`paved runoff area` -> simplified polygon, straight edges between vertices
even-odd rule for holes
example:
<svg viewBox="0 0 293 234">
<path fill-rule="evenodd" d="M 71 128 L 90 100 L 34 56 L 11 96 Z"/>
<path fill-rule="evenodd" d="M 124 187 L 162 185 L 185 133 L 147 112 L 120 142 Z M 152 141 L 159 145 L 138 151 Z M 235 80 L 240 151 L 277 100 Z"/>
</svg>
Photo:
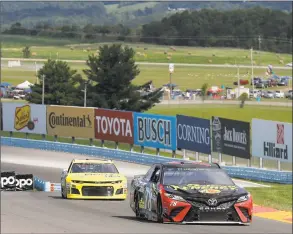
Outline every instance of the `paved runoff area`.
<svg viewBox="0 0 293 234">
<path fill-rule="evenodd" d="M 288 212 L 279 211 L 254 205 L 254 217 L 251 226 L 205 225 L 185 225 L 161 224 L 136 220 L 134 214 L 129 206 L 129 200 L 121 201 L 101 201 L 65 200 L 61 198 L 60 192 L 1 192 L 1 233 L 75 233 L 79 232 L 86 233 L 227 233 L 292 233 L 292 214 Z M 67 168 L 70 162 L 74 158 L 90 158 L 85 156 L 63 153 L 1 146 L 1 165 L 2 171 L 9 171 L 14 170 L 18 173 L 31 173 L 47 181 L 59 183 L 62 169 Z M 144 174 L 149 167 L 147 166 L 123 162 L 116 162 L 118 169 L 130 179 L 137 174 Z M 245 181 L 235 180 L 238 185 L 245 187 L 256 186 L 261 186 L 258 184 Z"/>
</svg>

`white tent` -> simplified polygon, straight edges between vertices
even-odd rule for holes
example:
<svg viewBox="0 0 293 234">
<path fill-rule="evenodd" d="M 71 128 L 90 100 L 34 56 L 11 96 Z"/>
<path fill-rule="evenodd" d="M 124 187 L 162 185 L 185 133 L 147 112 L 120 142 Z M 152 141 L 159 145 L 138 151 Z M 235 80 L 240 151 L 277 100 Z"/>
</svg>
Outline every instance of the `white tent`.
<svg viewBox="0 0 293 234">
<path fill-rule="evenodd" d="M 28 81 L 26 81 L 22 83 L 17 85 L 16 88 L 19 89 L 29 89 L 31 85 L 32 87 L 33 84 Z"/>
</svg>

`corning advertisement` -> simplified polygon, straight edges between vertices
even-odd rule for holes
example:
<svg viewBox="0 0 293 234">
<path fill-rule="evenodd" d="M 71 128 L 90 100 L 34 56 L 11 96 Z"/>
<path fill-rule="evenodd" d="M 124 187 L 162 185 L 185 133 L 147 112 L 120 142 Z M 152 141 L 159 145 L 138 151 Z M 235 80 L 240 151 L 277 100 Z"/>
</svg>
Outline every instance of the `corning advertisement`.
<svg viewBox="0 0 293 234">
<path fill-rule="evenodd" d="M 282 122 L 272 121 L 256 119 L 252 119 L 252 155 L 255 157 L 260 157 L 265 159 L 269 159 L 278 160 L 285 162 L 292 162 L 292 123 L 288 123 Z"/>
<path fill-rule="evenodd" d="M 86 138 L 94 138 L 94 108 L 73 107 L 63 106 L 47 106 L 47 129 L 48 135 L 54 135 L 67 137 Z"/>
<path fill-rule="evenodd" d="M 3 131 L 21 132 L 26 133 L 43 134 L 47 134 L 46 125 L 46 106 L 44 105 L 31 104 L 17 103 L 2 103 L 3 109 Z"/>
<path fill-rule="evenodd" d="M 210 154 L 211 152 L 211 145 L 210 124 L 210 120 L 180 115 L 177 115 L 177 148 L 179 148 L 206 154 Z"/>
<path fill-rule="evenodd" d="M 176 117 L 170 116 L 164 116 L 160 115 L 148 114 L 137 113 L 133 112 L 134 130 L 134 144 L 137 145 L 148 147 L 164 149 L 176 150 Z"/>
<path fill-rule="evenodd" d="M 251 158 L 250 149 L 250 123 L 228 119 L 221 118 L 212 116 L 212 142 L 213 152 L 217 152 L 233 156 L 247 159 Z"/>
<path fill-rule="evenodd" d="M 117 142 L 123 143 L 134 144 L 133 131 L 133 117 L 132 112 L 121 111 L 102 109 L 95 109 L 95 121 L 94 119 L 95 127 L 95 138 L 98 139 Z"/>
</svg>

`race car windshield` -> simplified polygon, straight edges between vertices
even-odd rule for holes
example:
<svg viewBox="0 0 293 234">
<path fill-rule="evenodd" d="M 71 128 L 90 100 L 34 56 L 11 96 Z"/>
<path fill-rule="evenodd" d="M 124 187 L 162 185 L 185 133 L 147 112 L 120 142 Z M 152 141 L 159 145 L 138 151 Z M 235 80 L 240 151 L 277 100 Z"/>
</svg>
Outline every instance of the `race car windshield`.
<svg viewBox="0 0 293 234">
<path fill-rule="evenodd" d="M 94 163 L 75 163 L 72 165 L 71 172 L 72 173 L 118 173 L 118 171 L 114 164 L 106 163 L 100 163 L 102 164 Z"/>
<path fill-rule="evenodd" d="M 163 184 L 166 185 L 181 185 L 190 184 L 211 185 L 235 185 L 232 179 L 225 173 L 222 170 L 218 169 L 193 168 L 167 168 L 164 170 L 163 179 Z"/>
</svg>

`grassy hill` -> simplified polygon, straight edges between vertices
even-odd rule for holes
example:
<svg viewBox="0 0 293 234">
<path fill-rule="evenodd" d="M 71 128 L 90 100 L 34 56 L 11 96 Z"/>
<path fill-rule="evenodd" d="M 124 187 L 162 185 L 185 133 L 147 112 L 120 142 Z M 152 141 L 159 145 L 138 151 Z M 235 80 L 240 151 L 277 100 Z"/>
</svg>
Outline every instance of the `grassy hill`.
<svg viewBox="0 0 293 234">
<path fill-rule="evenodd" d="M 35 1 L 27 2 L 16 2 L 9 0 L 11 1 L 1 2 L 2 10 L 2 20 L 3 18 L 2 29 L 16 22 L 21 22 L 22 25 L 26 26 L 31 26 L 37 23 L 44 22 L 55 25 L 73 24 L 77 24 L 81 26 L 89 23 L 98 24 L 113 24 L 122 23 L 128 26 L 137 27 L 138 25 L 148 23 L 154 20 L 159 20 L 164 17 L 177 12 L 176 8 L 199 9 L 206 8 L 222 10 L 229 10 L 233 9 L 253 7 L 257 5 L 267 8 L 292 11 L 292 2 L 146 2 L 80 2 L 76 1 L 66 2 L 39 2 Z"/>
</svg>

